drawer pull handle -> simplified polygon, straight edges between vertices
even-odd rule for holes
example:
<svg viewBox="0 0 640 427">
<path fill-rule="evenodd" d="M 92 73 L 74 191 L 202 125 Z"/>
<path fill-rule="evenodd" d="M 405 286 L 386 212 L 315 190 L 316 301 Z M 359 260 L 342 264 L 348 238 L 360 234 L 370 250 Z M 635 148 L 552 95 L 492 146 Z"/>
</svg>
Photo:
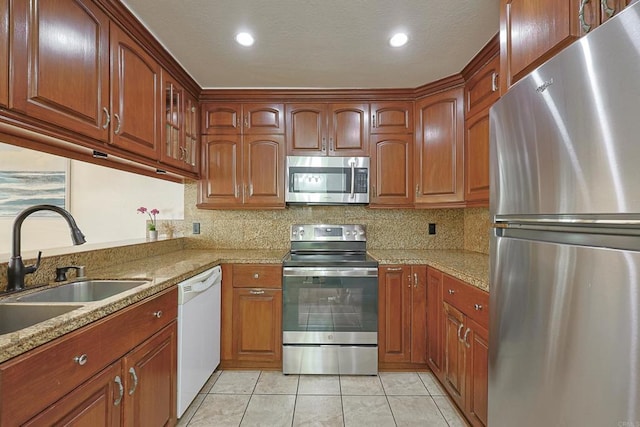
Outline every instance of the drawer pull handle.
<svg viewBox="0 0 640 427">
<path fill-rule="evenodd" d="M 474 309 L 477 311 L 479 311 L 483 309 L 483 306 L 479 304 L 474 304 Z"/>
<path fill-rule="evenodd" d="M 467 338 L 470 331 L 471 331 L 470 328 L 466 328 L 468 329 L 466 330 L 462 341 L 467 348 L 469 348 L 472 346 L 468 343 Z"/>
<path fill-rule="evenodd" d="M 117 135 L 120 133 L 121 127 L 121 119 L 119 115 L 115 113 L 114 112 L 114 116 L 117 122 L 116 129 L 114 130 L 114 134 Z"/>
<path fill-rule="evenodd" d="M 88 360 L 88 356 L 85 354 L 81 354 L 83 355 L 77 356 L 74 359 L 75 362 L 81 366 L 85 365 L 86 364 Z"/>
<path fill-rule="evenodd" d="M 253 278 L 255 279 L 259 279 L 259 273 L 254 273 Z"/>
<path fill-rule="evenodd" d="M 250 293 L 254 295 L 261 295 L 265 293 L 265 291 L 263 290 L 251 290 Z"/>
<path fill-rule="evenodd" d="M 455 292 L 453 289 L 449 289 L 448 292 L 451 296 L 452 295 L 456 293 Z"/>
<path fill-rule="evenodd" d="M 124 395 L 124 388 L 120 376 L 116 376 L 114 380 L 117 385 L 119 390 L 119 394 L 118 398 L 114 401 L 114 406 L 118 406 L 121 402 Z"/>
<path fill-rule="evenodd" d="M 391 268 L 387 268 L 387 271 L 402 271 L 402 267 L 389 267 Z"/>
<path fill-rule="evenodd" d="M 161 310 L 157 310 L 159 311 L 153 312 L 153 316 L 159 319 L 160 318 L 162 317 L 163 313 Z"/>
<path fill-rule="evenodd" d="M 131 367 L 128 372 L 129 372 L 134 382 L 132 387 L 129 391 L 128 393 L 129 395 L 133 395 L 137 387 L 138 383 L 138 378 L 136 373 L 134 367 Z"/>
<path fill-rule="evenodd" d="M 109 111 L 106 107 L 103 107 L 103 111 L 105 114 L 105 121 L 102 127 L 103 129 L 107 129 L 109 125 L 111 120 L 110 116 Z"/>
</svg>

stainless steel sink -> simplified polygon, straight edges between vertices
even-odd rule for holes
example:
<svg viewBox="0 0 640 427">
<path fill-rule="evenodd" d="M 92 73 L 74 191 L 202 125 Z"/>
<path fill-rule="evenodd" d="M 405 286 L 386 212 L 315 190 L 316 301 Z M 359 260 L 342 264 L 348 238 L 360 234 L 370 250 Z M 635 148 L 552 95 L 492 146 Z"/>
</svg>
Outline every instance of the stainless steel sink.
<svg viewBox="0 0 640 427">
<path fill-rule="evenodd" d="M 149 282 L 148 280 L 85 280 L 57 286 L 53 288 L 46 289 L 16 298 L 15 302 L 48 302 L 52 303 L 65 302 L 70 302 L 77 303 L 98 301 L 129 290 Z"/>
<path fill-rule="evenodd" d="M 78 308 L 82 307 L 82 305 L 47 305 L 25 304 L 9 304 L 0 304 L 0 335 L 17 331 L 66 313 Z"/>
</svg>

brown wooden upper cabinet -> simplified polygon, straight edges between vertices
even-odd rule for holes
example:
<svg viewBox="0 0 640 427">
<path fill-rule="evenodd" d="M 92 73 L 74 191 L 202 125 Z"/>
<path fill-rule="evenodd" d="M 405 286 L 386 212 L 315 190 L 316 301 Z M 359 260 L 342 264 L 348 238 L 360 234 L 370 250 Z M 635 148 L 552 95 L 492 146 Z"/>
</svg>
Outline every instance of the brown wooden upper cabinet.
<svg viewBox="0 0 640 427">
<path fill-rule="evenodd" d="M 337 103 L 331 104 L 315 103 L 286 104 L 286 127 L 287 155 L 334 156 L 366 156 L 368 152 L 369 114 L 369 106 L 365 103 Z"/>
<path fill-rule="evenodd" d="M 11 108 L 41 120 L 64 127 L 102 142 L 108 142 L 115 122 L 110 101 L 110 53 L 109 46 L 110 20 L 92 1 L 78 1 L 74 0 L 30 2 L 26 0 L 12 1 L 13 24 L 24 31 L 13 31 L 11 42 L 11 62 L 15 72 L 12 76 L 12 91 Z M 0 45 L 6 44 L 7 38 L 3 38 Z"/>
<path fill-rule="evenodd" d="M 247 135 L 264 134 L 284 134 L 285 130 L 284 109 L 284 105 L 277 103 L 247 103 L 243 104 L 239 103 L 207 103 L 202 105 L 203 122 L 202 134 L 243 134 Z"/>
<path fill-rule="evenodd" d="M 499 98 L 499 57 L 497 54 L 478 70 L 467 82 L 465 86 L 465 95 L 467 112 L 465 120 L 465 150 L 464 154 L 465 174 L 465 200 L 468 206 L 488 206 L 489 200 L 489 109 Z"/>
<path fill-rule="evenodd" d="M 374 103 L 370 104 L 371 115 L 370 130 L 370 134 L 393 134 L 414 133 L 413 114 L 413 103 L 409 102 L 385 102 L 383 103 Z"/>
<path fill-rule="evenodd" d="M 164 92 L 164 114 L 163 118 L 161 160 L 162 162 L 184 170 L 195 172 L 197 164 L 197 103 L 193 97 L 189 95 L 176 80 L 163 70 L 162 75 L 162 85 Z"/>
<path fill-rule="evenodd" d="M 505 94 L 510 86 L 557 53 L 577 38 L 587 33 L 617 13 L 629 4 L 631 0 L 501 0 L 500 23 L 500 31 L 501 83 L 501 93 Z"/>
<path fill-rule="evenodd" d="M 14 25 L 25 30 L 12 32 L 11 60 L 14 71 L 11 78 L 12 90 L 10 108 L 32 117 L 61 127 L 100 142 L 106 142 L 125 151 L 153 160 L 160 159 L 161 117 L 161 67 L 135 40 L 108 18 L 94 2 L 86 0 L 61 0 L 56 2 L 17 0 L 11 3 Z"/>
<path fill-rule="evenodd" d="M 414 157 L 415 191 L 415 207 L 452 207 L 461 205 L 464 200 L 464 170 L 463 159 L 464 125 L 463 88 L 459 87 L 434 94 L 426 97 L 416 102 L 416 144 Z"/>
<path fill-rule="evenodd" d="M 370 180 L 371 190 L 370 207 L 413 207 L 413 157 L 414 147 L 413 134 L 405 133 L 403 134 L 370 134 L 370 143 L 371 169 Z"/>
<path fill-rule="evenodd" d="M 284 135 L 210 135 L 203 137 L 202 156 L 202 170 L 198 193 L 198 208 L 236 208 L 241 207 L 284 208 Z"/>
<path fill-rule="evenodd" d="M 8 38 L 9 30 L 9 13 L 8 0 L 0 0 L 0 106 L 7 107 L 9 100 L 8 92 L 9 82 L 9 36 Z"/>
<path fill-rule="evenodd" d="M 112 55 L 111 68 L 111 85 L 112 125 L 113 131 L 110 143 L 115 146 L 136 154 L 149 158 L 159 157 L 161 126 L 161 108 L 163 104 L 161 94 L 161 69 L 159 64 L 132 38 L 112 22 L 110 31 Z"/>
<path fill-rule="evenodd" d="M 599 25 L 605 22 L 626 7 L 627 5 L 631 3 L 631 0 L 573 0 L 579 3 L 578 16 L 580 27 L 580 34 L 583 35 L 591 31 Z"/>
</svg>

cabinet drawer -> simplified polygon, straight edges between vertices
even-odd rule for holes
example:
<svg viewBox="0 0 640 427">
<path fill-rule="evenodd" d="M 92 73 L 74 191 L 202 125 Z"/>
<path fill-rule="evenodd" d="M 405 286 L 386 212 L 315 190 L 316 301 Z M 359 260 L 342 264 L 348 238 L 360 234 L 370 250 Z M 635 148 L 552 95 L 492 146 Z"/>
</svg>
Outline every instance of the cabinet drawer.
<svg viewBox="0 0 640 427">
<path fill-rule="evenodd" d="M 35 349 L 0 366 L 0 425 L 18 424 L 22 423 L 65 395 L 129 351 L 139 343 L 159 330 L 177 317 L 177 288 L 175 288 L 147 301 L 141 302 Z M 84 364 L 80 364 L 81 357 L 86 360 Z"/>
<path fill-rule="evenodd" d="M 282 269 L 281 265 L 273 264 L 233 264 L 233 287 L 256 288 L 281 288 L 282 284 Z"/>
<path fill-rule="evenodd" d="M 445 274 L 443 277 L 443 289 L 444 301 L 450 304 L 459 310 L 482 326 L 488 329 L 489 313 L 489 297 L 488 293 L 458 280 Z"/>
</svg>

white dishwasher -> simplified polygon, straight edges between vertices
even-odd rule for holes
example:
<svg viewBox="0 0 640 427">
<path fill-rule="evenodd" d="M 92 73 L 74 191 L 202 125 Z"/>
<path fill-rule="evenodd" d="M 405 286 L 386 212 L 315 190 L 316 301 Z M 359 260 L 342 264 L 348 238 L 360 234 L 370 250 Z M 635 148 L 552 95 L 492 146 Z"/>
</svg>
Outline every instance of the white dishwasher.
<svg viewBox="0 0 640 427">
<path fill-rule="evenodd" d="M 178 305 L 178 362 L 177 385 L 177 416 L 181 417 L 220 362 L 221 285 L 222 274 L 221 268 L 217 266 L 186 280 L 178 285 L 179 294 Z"/>
</svg>

